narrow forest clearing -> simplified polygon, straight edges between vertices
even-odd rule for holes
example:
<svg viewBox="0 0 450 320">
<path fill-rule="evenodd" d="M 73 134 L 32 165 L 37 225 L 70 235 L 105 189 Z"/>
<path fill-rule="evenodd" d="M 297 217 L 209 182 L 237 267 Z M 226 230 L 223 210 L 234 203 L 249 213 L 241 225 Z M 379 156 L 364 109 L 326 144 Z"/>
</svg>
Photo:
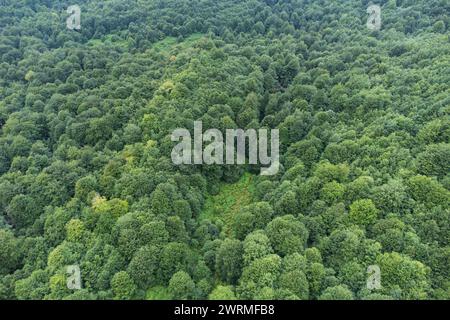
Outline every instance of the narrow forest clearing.
<svg viewBox="0 0 450 320">
<path fill-rule="evenodd" d="M 233 216 L 242 208 L 252 203 L 254 188 L 254 177 L 249 173 L 245 173 L 238 182 L 230 184 L 224 183 L 220 188 L 218 195 L 209 196 L 206 200 L 204 208 L 198 220 L 201 221 L 207 219 L 213 222 L 222 221 L 226 235 L 230 234 L 230 228 Z"/>
<path fill-rule="evenodd" d="M 172 298 L 166 287 L 160 286 L 154 286 L 156 287 L 149 288 L 146 293 L 146 300 L 169 300 Z"/>
<path fill-rule="evenodd" d="M 183 41 L 179 42 L 178 42 L 176 37 L 167 37 L 155 43 L 152 47 L 153 48 L 167 53 L 171 51 L 176 45 L 180 45 L 183 48 L 187 48 L 191 47 L 194 42 L 200 39 L 205 35 L 201 33 L 195 33 L 183 39 Z"/>
</svg>

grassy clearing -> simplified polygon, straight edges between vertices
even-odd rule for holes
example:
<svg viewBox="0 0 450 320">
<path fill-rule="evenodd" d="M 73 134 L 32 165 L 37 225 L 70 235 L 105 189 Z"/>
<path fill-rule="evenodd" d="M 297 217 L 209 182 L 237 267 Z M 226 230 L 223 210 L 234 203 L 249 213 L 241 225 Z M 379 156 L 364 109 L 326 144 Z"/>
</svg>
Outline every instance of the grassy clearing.
<svg viewBox="0 0 450 320">
<path fill-rule="evenodd" d="M 172 298 L 169 292 L 168 293 L 168 289 L 162 286 L 158 286 L 150 288 L 149 288 L 146 293 L 146 300 L 171 300 Z"/>
<path fill-rule="evenodd" d="M 200 220 L 208 219 L 215 222 L 220 220 L 224 225 L 225 231 L 228 235 L 230 232 L 230 228 L 233 216 L 243 207 L 248 205 L 252 202 L 254 189 L 253 178 L 251 174 L 247 173 L 243 175 L 239 181 L 233 184 L 224 184 L 222 185 L 218 194 L 213 196 L 209 196 L 206 200 L 204 208 L 200 216 Z"/>
<path fill-rule="evenodd" d="M 178 42 L 176 37 L 167 37 L 162 40 L 155 43 L 152 47 L 154 49 L 162 51 L 167 53 L 168 52 L 176 46 L 178 45 L 182 47 L 182 48 L 191 47 L 193 43 L 203 37 L 204 35 L 200 33 L 195 33 L 186 38 L 181 42 L 180 43 Z"/>
<path fill-rule="evenodd" d="M 122 40 L 118 37 L 114 37 L 113 35 L 109 35 L 105 36 L 101 39 L 92 39 L 88 41 L 88 46 L 97 47 L 95 46 L 107 45 L 116 47 L 120 47 L 124 49 L 127 49 L 129 45 L 128 41 L 124 40 Z"/>
</svg>

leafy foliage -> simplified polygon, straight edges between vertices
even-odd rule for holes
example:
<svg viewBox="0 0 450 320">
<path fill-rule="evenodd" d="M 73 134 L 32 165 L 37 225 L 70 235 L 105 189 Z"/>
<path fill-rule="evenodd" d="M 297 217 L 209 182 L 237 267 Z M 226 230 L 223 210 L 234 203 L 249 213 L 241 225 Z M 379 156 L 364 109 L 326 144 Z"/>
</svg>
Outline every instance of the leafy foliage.
<svg viewBox="0 0 450 320">
<path fill-rule="evenodd" d="M 180 0 L 148 1 L 77 1 L 82 11 L 82 29 L 76 32 L 65 27 L 67 0 L 2 0 L 0 16 L 0 299 L 445 299 L 450 299 L 450 152 L 449 3 L 442 0 L 414 1 L 374 1 L 382 6 L 382 30 L 371 33 L 366 27 L 368 1 L 249 0 L 197 1 Z M 281 170 L 276 176 L 259 176 L 258 165 L 174 166 L 171 161 L 171 132 L 178 127 L 192 129 L 194 120 L 202 120 L 204 128 L 279 128 Z M 66 287 L 68 265 L 80 265 L 82 288 L 74 291 Z M 381 271 L 381 288 L 371 290 L 366 287 L 367 267 L 378 264 Z"/>
</svg>

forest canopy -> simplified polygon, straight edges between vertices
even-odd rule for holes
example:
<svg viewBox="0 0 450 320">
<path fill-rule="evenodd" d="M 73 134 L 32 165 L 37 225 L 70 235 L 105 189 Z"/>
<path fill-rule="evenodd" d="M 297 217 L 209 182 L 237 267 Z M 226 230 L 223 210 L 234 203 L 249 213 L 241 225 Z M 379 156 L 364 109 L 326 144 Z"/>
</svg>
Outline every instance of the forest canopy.
<svg viewBox="0 0 450 320">
<path fill-rule="evenodd" d="M 151 0 L 145 1 L 101 0 L 0 0 L 0 299 L 300 299 L 329 300 L 450 299 L 450 3 L 445 0 L 279 0 Z M 171 133 L 176 128 L 192 129 L 195 120 L 207 128 L 280 129 L 280 171 L 274 176 L 261 176 L 256 165 L 173 165 Z M 367 29 L 368 8 L 372 3 L 381 6 L 381 30 Z M 81 30 L 67 29 L 68 6 L 77 4 L 81 10 Z M 382 285 L 371 289 L 367 284 L 369 266 L 378 266 Z M 79 266 L 81 287 L 70 288 L 67 266 Z"/>
</svg>

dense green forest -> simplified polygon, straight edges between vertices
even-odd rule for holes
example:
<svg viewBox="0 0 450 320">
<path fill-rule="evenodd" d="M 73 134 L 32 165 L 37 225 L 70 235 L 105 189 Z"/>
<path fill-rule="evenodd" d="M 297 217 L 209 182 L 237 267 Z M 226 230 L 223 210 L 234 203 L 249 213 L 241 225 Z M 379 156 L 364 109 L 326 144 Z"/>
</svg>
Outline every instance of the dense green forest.
<svg viewBox="0 0 450 320">
<path fill-rule="evenodd" d="M 0 299 L 450 299 L 450 3 L 446 0 L 374 0 L 382 9 L 382 30 L 372 31 L 366 27 L 368 0 L 117 0 L 0 0 Z M 279 128 L 281 169 L 276 176 L 261 176 L 257 165 L 173 165 L 171 133 L 175 128 L 192 128 L 195 120 L 202 120 L 204 128 Z M 67 6 L 78 4 L 81 9 L 81 31 L 66 28 Z M 67 266 L 78 265 L 81 273 L 81 289 L 69 289 Z M 380 266 L 381 288 L 367 288 L 368 266 Z"/>
</svg>

